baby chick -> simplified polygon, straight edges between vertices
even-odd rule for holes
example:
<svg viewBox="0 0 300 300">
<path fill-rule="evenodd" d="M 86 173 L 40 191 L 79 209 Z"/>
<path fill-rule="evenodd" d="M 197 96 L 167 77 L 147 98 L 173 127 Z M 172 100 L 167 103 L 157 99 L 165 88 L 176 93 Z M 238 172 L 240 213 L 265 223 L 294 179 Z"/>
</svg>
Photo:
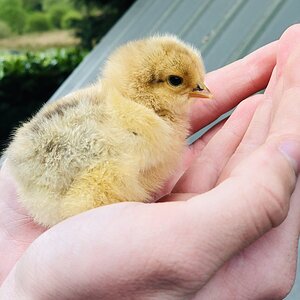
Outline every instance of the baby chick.
<svg viewBox="0 0 300 300">
<path fill-rule="evenodd" d="M 68 217 L 99 206 L 124 201 L 150 201 L 154 193 L 158 191 L 177 166 L 185 146 L 185 141 L 189 127 L 188 112 L 192 97 L 210 97 L 210 93 L 204 84 L 204 67 L 200 55 L 195 49 L 172 36 L 156 36 L 147 39 L 130 42 L 116 50 L 108 60 L 103 70 L 101 80 L 89 87 L 71 94 L 53 103 L 45 105 L 30 121 L 23 124 L 16 132 L 12 141 L 7 150 L 7 162 L 17 182 L 20 201 L 25 207 L 36 222 L 45 226 L 51 226 Z"/>
</svg>

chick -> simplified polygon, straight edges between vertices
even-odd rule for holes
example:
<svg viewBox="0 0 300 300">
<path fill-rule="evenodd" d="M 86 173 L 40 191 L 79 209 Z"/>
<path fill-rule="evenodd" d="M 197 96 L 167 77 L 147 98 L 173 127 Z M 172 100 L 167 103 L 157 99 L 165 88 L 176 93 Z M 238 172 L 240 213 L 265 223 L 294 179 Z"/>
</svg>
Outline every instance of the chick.
<svg viewBox="0 0 300 300">
<path fill-rule="evenodd" d="M 130 42 L 116 50 L 108 60 L 103 70 L 101 79 L 92 86 L 73 93 L 53 103 L 47 104 L 29 121 L 23 124 L 16 132 L 6 152 L 8 165 L 17 182 L 20 201 L 37 223 L 50 227 L 64 219 L 90 209 L 104 205 L 124 201 L 136 201 L 149 202 L 166 180 L 176 168 L 185 146 L 185 140 L 189 129 L 188 112 L 193 97 L 210 97 L 210 93 L 204 83 L 204 66 L 200 55 L 195 49 L 172 36 L 155 36 L 147 39 Z"/>
</svg>

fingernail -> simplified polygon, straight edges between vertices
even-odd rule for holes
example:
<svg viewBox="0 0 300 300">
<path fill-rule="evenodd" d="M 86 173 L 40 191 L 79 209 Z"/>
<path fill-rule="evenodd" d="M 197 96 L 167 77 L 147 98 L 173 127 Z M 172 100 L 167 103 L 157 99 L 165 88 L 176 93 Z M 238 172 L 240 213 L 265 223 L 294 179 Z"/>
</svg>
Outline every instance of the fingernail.
<svg viewBox="0 0 300 300">
<path fill-rule="evenodd" d="M 281 144 L 280 143 L 279 149 L 291 163 L 296 173 L 298 173 L 300 168 L 300 144 L 299 142 L 291 141 L 286 141 Z"/>
</svg>

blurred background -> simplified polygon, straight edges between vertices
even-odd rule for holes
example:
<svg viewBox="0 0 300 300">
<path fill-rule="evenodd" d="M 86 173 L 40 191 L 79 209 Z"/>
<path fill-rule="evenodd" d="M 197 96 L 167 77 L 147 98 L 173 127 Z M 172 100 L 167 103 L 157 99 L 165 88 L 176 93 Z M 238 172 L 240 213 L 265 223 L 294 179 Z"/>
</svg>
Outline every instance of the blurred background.
<svg viewBox="0 0 300 300">
<path fill-rule="evenodd" d="M 0 0 L 0 153 L 7 146 L 12 129 L 35 113 L 50 97 L 80 62 L 128 8 L 135 0 L 59 0 Z"/>
<path fill-rule="evenodd" d="M 8 143 L 8 138 L 14 127 L 34 114 L 48 99 L 55 100 L 94 81 L 97 77 L 106 58 L 115 48 L 129 40 L 140 38 L 159 32 L 167 32 L 175 34 L 184 40 L 193 44 L 201 50 L 208 71 L 216 69 L 242 57 L 265 44 L 278 39 L 291 24 L 300 23 L 300 0 L 145 0 L 0 0 L 0 153 Z M 291 300 L 300 299 L 300 260 L 298 260 L 298 269 L 296 283 L 291 293 L 286 299 Z M 202 135 L 212 124 L 196 133 L 196 138 Z M 221 116 L 214 124 L 224 117 Z"/>
</svg>

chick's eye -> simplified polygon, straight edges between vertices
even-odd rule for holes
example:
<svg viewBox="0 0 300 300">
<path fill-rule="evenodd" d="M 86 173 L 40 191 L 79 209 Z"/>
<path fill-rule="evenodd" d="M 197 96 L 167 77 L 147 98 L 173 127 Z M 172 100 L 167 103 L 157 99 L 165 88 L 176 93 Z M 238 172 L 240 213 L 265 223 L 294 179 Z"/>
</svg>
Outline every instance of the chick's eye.
<svg viewBox="0 0 300 300">
<path fill-rule="evenodd" d="M 174 86 L 178 86 L 182 84 L 183 82 L 183 78 L 179 76 L 174 75 L 170 75 L 168 78 L 168 83 L 169 81 L 170 85 Z"/>
</svg>

